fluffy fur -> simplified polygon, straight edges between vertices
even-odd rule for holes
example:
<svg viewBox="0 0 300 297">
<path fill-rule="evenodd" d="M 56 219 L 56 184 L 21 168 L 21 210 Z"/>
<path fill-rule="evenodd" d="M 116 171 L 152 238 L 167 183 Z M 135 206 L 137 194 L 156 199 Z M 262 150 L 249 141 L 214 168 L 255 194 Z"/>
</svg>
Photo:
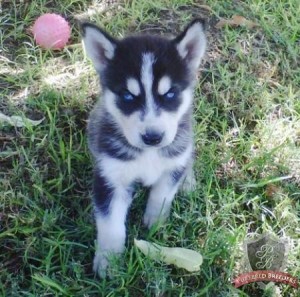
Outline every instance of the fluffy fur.
<svg viewBox="0 0 300 297">
<path fill-rule="evenodd" d="M 170 39 L 154 36 L 132 36 L 118 41 L 96 26 L 88 23 L 82 24 L 83 38 L 87 54 L 92 61 L 100 77 L 102 92 L 102 98 L 96 105 L 89 118 L 88 130 L 89 148 L 95 160 L 93 196 L 97 229 L 97 248 L 94 260 L 94 270 L 102 274 L 107 268 L 109 255 L 123 252 L 126 238 L 125 222 L 128 209 L 132 201 L 132 195 L 136 182 L 151 188 L 143 221 L 149 228 L 158 221 L 166 219 L 169 214 L 172 201 L 185 177 L 189 188 L 193 186 L 192 161 L 193 150 L 192 131 L 192 110 L 193 90 L 197 69 L 205 51 L 206 41 L 202 20 L 195 20 L 176 38 Z"/>
</svg>

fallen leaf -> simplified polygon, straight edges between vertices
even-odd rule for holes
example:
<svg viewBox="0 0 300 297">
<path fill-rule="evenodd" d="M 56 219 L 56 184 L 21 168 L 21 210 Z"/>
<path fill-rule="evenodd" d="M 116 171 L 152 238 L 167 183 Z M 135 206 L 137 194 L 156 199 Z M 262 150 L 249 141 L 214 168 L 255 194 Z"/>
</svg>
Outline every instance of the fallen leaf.
<svg viewBox="0 0 300 297">
<path fill-rule="evenodd" d="M 260 25 L 243 17 L 241 16 L 235 15 L 230 19 L 222 19 L 214 26 L 217 28 L 222 28 L 227 25 L 230 26 L 236 27 L 237 26 L 244 26 L 250 29 L 251 29 Z"/>
<path fill-rule="evenodd" d="M 40 120 L 37 121 L 28 119 L 24 117 L 16 116 L 8 116 L 0 112 L 0 123 L 6 123 L 13 126 L 18 127 L 23 127 L 27 125 L 25 124 L 29 124 L 33 126 L 39 125 L 44 119 L 44 118 Z"/>
<path fill-rule="evenodd" d="M 141 252 L 145 255 L 154 260 L 159 261 L 165 262 L 167 264 L 172 264 L 180 268 L 183 268 L 190 272 L 199 271 L 203 260 L 202 256 L 197 252 L 189 249 L 183 248 L 172 248 L 161 246 L 157 244 L 148 242 L 148 241 L 134 239 L 134 243 Z"/>
</svg>

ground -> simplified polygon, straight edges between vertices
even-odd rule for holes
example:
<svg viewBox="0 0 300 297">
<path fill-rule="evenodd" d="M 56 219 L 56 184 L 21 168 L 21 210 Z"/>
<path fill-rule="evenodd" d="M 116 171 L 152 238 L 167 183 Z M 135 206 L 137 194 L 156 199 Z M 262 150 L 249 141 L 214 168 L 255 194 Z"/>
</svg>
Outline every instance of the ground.
<svg viewBox="0 0 300 297">
<path fill-rule="evenodd" d="M 8 116 L 21 116 L 25 121 L 25 127 L 16 127 L 0 121 L 0 296 L 275 296 L 280 297 L 299 296 L 299 292 L 287 285 L 280 285 L 262 290 L 254 283 L 235 289 L 231 282 L 242 269 L 243 257 L 242 244 L 245 239 L 268 232 L 279 237 L 288 237 L 290 244 L 286 272 L 300 278 L 299 214 L 300 210 L 300 93 L 299 50 L 300 26 L 299 22 L 300 6 L 298 0 L 208 1 L 179 0 L 103 1 L 68 0 L 58 1 L 13 1 L 1 2 L 0 61 L 0 112 Z M 98 80 L 90 62 L 83 53 L 77 21 L 86 20 L 96 22 L 116 37 L 139 32 L 175 35 L 194 17 L 206 18 L 208 25 L 208 50 L 199 73 L 199 81 L 195 94 L 195 133 L 197 190 L 187 195 L 180 192 L 173 206 L 170 219 L 163 226 L 147 231 L 142 225 L 141 220 L 145 202 L 145 192 L 139 191 L 128 218 L 128 237 L 126 254 L 112 269 L 113 279 L 99 280 L 92 272 L 95 231 L 90 200 L 92 167 L 86 143 L 86 119 L 99 94 Z M 144 257 L 133 245 L 133 238 L 141 238 L 163 245 L 189 248 L 200 252 L 204 259 L 200 272 L 192 273 Z M 55 12 L 65 16 L 73 28 L 70 43 L 61 51 L 46 51 L 36 46 L 30 29 L 38 15 L 48 12 Z M 231 19 L 235 14 L 257 24 L 253 27 L 246 24 L 218 26 L 218 21 Z M 43 121 L 37 125 L 31 125 L 26 119 Z"/>
</svg>

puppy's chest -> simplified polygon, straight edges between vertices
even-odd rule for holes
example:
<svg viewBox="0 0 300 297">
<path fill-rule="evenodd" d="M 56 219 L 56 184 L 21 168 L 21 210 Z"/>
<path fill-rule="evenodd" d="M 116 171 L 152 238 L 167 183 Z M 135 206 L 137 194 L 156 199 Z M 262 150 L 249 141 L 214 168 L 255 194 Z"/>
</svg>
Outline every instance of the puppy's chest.
<svg viewBox="0 0 300 297">
<path fill-rule="evenodd" d="M 142 155 L 141 157 L 131 163 L 128 167 L 126 166 L 129 170 L 128 170 L 132 175 L 133 179 L 141 182 L 145 185 L 148 186 L 156 182 L 159 177 L 167 170 L 168 170 L 170 166 L 168 160 L 162 158 L 155 152 L 151 152 Z"/>
<path fill-rule="evenodd" d="M 133 161 L 126 161 L 126 162 L 115 159 L 109 158 L 104 158 L 101 160 L 102 170 L 105 175 L 110 179 L 110 181 L 116 184 L 120 183 L 126 186 L 136 181 L 141 182 L 144 186 L 149 186 L 157 182 L 162 175 L 166 172 L 170 172 L 177 167 L 183 166 L 186 164 L 188 156 L 188 152 L 178 158 L 173 158 L 171 159 L 165 158 L 159 155 L 158 151 L 153 150 L 153 151 L 146 152 Z"/>
</svg>

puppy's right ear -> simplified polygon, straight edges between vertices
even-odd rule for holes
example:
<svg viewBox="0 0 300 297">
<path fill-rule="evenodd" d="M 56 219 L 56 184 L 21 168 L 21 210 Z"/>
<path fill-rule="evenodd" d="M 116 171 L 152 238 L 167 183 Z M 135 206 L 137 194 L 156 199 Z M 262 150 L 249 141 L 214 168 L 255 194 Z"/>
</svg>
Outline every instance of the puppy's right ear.
<svg viewBox="0 0 300 297">
<path fill-rule="evenodd" d="M 97 71 L 101 72 L 106 66 L 109 60 L 111 60 L 114 56 L 117 41 L 108 34 L 100 29 L 100 28 L 92 24 L 88 23 L 82 23 L 81 28 L 83 39 L 84 45 L 87 55 L 92 61 Z"/>
</svg>

